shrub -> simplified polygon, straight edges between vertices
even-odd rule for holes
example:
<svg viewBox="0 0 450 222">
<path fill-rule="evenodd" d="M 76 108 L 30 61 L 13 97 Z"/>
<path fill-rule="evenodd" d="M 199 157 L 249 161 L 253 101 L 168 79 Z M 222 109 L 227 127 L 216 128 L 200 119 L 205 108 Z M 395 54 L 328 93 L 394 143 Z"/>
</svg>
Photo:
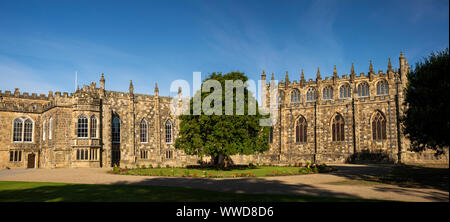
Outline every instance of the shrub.
<svg viewBox="0 0 450 222">
<path fill-rule="evenodd" d="M 299 169 L 299 173 L 302 174 L 308 174 L 312 172 L 312 169 L 311 168 L 307 168 L 303 167 Z"/>
<path fill-rule="evenodd" d="M 152 163 L 151 165 L 150 163 L 149 168 L 152 169 L 153 167 Z"/>
</svg>

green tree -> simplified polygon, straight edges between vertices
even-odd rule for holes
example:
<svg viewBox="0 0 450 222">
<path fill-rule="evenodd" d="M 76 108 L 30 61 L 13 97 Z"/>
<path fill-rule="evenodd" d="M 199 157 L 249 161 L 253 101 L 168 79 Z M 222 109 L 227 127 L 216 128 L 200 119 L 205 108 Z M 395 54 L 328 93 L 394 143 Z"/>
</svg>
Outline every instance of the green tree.
<svg viewBox="0 0 450 222">
<path fill-rule="evenodd" d="M 189 155 L 196 155 L 201 158 L 205 156 L 210 156 L 214 165 L 222 167 L 227 167 L 231 162 L 230 155 L 240 154 L 247 155 L 265 151 L 269 149 L 268 140 L 269 127 L 262 127 L 259 120 L 266 117 L 261 115 L 257 108 L 257 102 L 252 94 L 247 88 L 246 84 L 230 89 L 225 87 L 227 80 L 241 80 L 244 84 L 248 79 L 243 73 L 237 72 L 233 72 L 223 75 L 220 73 L 213 73 L 201 83 L 204 88 L 207 80 L 217 80 L 220 84 L 222 88 L 221 92 L 217 91 L 215 93 L 214 102 L 211 100 L 214 90 L 207 92 L 202 92 L 198 91 L 190 101 L 190 115 L 181 115 L 179 135 L 175 142 L 176 149 L 182 149 Z M 216 108 L 217 113 L 211 114 L 204 110 L 204 105 L 200 115 L 193 115 L 194 101 L 195 97 L 200 98 L 203 104 L 206 98 L 208 106 Z M 225 95 L 232 96 L 233 102 L 232 115 L 225 115 L 226 107 L 230 108 L 229 103 L 226 104 Z M 244 92 L 243 103 L 244 111 L 244 115 L 238 115 L 242 110 L 236 101 L 236 96 L 240 92 Z M 250 107 L 256 107 L 256 115 L 252 115 Z M 221 99 L 221 104 L 217 104 L 217 99 Z M 239 98 L 238 101 L 243 102 Z"/>
<path fill-rule="evenodd" d="M 407 86 L 405 104 L 408 107 L 402 120 L 404 126 L 404 132 L 411 142 L 411 150 L 418 152 L 427 149 L 434 149 L 438 155 L 443 153 L 445 147 L 449 146 L 450 133 L 449 129 L 450 125 L 449 118 L 450 109 L 449 96 L 450 87 L 449 76 L 449 50 L 448 48 L 440 52 L 433 53 L 427 58 L 417 63 L 413 71 L 409 73 L 408 78 L 409 82 Z"/>
</svg>

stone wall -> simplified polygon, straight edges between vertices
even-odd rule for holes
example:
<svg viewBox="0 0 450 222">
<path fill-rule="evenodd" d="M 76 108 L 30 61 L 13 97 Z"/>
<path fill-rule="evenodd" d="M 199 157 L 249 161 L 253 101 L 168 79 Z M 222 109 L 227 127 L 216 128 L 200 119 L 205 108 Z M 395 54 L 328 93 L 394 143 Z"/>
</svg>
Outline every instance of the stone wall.
<svg viewBox="0 0 450 222">
<path fill-rule="evenodd" d="M 21 168 L 28 167 L 29 154 L 36 156 L 34 167 L 50 168 L 61 167 L 113 167 L 113 156 L 120 152 L 120 160 L 116 164 L 133 168 L 137 165 L 183 166 L 195 164 L 200 160 L 195 156 L 186 155 L 183 150 L 175 150 L 174 143 L 179 131 L 179 121 L 176 114 L 171 111 L 171 103 L 181 106 L 181 91 L 178 98 L 161 97 L 156 86 L 154 95 L 134 94 L 131 81 L 129 92 L 105 91 L 105 80 L 102 74 L 99 89 L 94 82 L 77 90 L 73 94 L 49 91 L 48 95 L 21 93 L 17 89 L 13 92 L 0 92 L 0 167 Z M 352 66 L 350 73 L 338 77 L 336 68 L 332 77 L 323 79 L 318 70 L 316 79 L 305 80 L 302 72 L 299 82 L 295 81 L 291 82 L 286 72 L 286 78 L 276 85 L 276 90 L 285 95 L 276 105 L 277 98 L 271 98 L 271 93 L 262 96 L 263 107 L 276 107 L 277 121 L 273 127 L 273 140 L 268 151 L 254 155 L 236 155 L 231 157 L 235 164 L 246 164 L 250 163 L 286 165 L 310 161 L 333 163 L 343 163 L 360 153 L 368 152 L 381 153 L 394 162 L 448 162 L 448 152 L 437 159 L 432 152 L 414 153 L 408 151 L 409 141 L 402 135 L 398 118 L 403 112 L 404 89 L 406 85 L 406 75 L 409 70 L 406 59 L 401 55 L 399 59 L 400 68 L 394 70 L 389 62 L 387 71 L 375 73 L 370 63 L 369 73 L 356 75 Z M 33 123 L 32 142 L 13 142 L 13 123 L 16 118 L 30 118 Z M 372 120 L 378 112 L 386 119 L 386 139 L 377 140 L 372 137 Z M 332 120 L 338 115 L 342 116 L 344 123 L 344 139 L 340 141 L 332 141 Z M 299 117 L 305 118 L 307 125 L 307 142 L 296 142 L 295 128 Z M 84 115 L 88 120 L 88 138 L 79 138 L 77 134 L 77 120 Z M 112 143 L 112 123 L 115 116 L 120 118 L 120 143 Z M 363 83 L 369 84 L 369 97 L 358 97 L 358 85 Z M 381 81 L 387 81 L 389 90 L 386 95 L 377 95 L 377 84 Z M 141 142 L 140 121 L 147 121 L 147 142 Z M 351 96 L 347 98 L 340 98 L 340 87 L 347 83 L 351 89 Z M 313 101 L 306 101 L 308 88 L 316 88 L 318 97 Z M 169 120 L 172 124 L 172 141 L 166 142 L 166 124 Z M 322 92 L 327 86 L 332 88 L 333 98 L 325 100 Z M 21 151 L 21 161 L 10 161 L 10 152 Z M 295 89 L 300 92 L 300 102 L 291 102 L 291 96 Z M 97 118 L 96 135 L 91 134 L 91 117 Z M 262 92 L 270 92 L 264 71 L 262 77 L 264 84 Z M 81 150 L 90 156 L 87 158 L 77 158 Z"/>
</svg>

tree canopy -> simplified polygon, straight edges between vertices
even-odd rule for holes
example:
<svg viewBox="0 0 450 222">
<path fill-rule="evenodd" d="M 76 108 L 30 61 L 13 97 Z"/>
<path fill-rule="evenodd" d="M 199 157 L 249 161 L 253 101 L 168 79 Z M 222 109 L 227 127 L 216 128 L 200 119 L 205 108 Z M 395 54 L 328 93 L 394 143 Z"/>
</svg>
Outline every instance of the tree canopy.
<svg viewBox="0 0 450 222">
<path fill-rule="evenodd" d="M 269 149 L 268 140 L 269 127 L 260 126 L 260 118 L 266 118 L 258 112 L 257 106 L 257 102 L 245 83 L 248 79 L 243 73 L 237 72 L 232 72 L 224 75 L 220 73 L 213 73 L 201 83 L 204 92 L 196 92 L 194 97 L 190 99 L 190 106 L 189 115 L 180 115 L 180 127 L 179 136 L 175 142 L 176 149 L 182 149 L 189 155 L 196 155 L 200 157 L 210 156 L 214 164 L 222 167 L 227 165 L 230 161 L 229 156 L 239 154 L 247 155 L 265 151 Z M 216 89 L 205 92 L 205 88 L 210 89 L 210 85 L 206 84 L 208 80 L 217 80 L 220 84 L 222 89 L 221 92 Z M 200 115 L 196 115 L 194 111 L 194 101 L 196 97 L 201 99 L 203 106 Z M 240 80 L 243 84 L 231 89 L 226 87 L 226 80 Z M 226 111 L 230 111 L 230 103 L 226 103 L 225 95 L 232 96 L 233 101 L 232 111 L 231 115 L 225 115 Z M 214 107 L 215 113 L 205 110 L 205 100 L 208 107 Z M 236 97 L 242 90 L 244 95 L 243 100 Z M 256 111 L 255 115 L 252 114 L 252 106 L 256 106 Z M 244 111 L 239 105 L 243 102 Z M 221 104 L 216 103 L 221 100 Z"/>
<path fill-rule="evenodd" d="M 411 142 L 411 149 L 414 151 L 422 151 L 427 148 L 435 150 L 439 154 L 443 154 L 444 148 L 449 146 L 450 133 L 449 130 L 450 125 L 449 116 L 450 111 L 449 94 L 450 89 L 449 74 L 449 48 L 437 53 L 433 53 L 422 61 L 417 62 L 413 71 L 408 74 L 408 83 L 406 93 L 405 104 L 407 108 L 405 115 L 402 121 L 404 125 L 404 132 Z"/>
</svg>

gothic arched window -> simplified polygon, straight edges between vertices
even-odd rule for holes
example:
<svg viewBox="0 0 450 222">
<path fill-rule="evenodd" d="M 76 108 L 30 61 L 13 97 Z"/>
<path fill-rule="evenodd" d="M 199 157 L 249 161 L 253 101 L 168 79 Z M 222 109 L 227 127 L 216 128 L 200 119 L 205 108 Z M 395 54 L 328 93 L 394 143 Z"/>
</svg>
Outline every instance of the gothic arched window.
<svg viewBox="0 0 450 222">
<path fill-rule="evenodd" d="M 49 122 L 49 140 L 53 139 L 52 138 L 52 135 L 53 121 L 52 117 L 50 117 Z"/>
<path fill-rule="evenodd" d="M 43 135 L 42 133 L 43 137 L 42 136 L 44 142 L 46 139 L 46 120 L 44 120 L 43 123 Z"/>
<path fill-rule="evenodd" d="M 315 101 L 316 99 L 316 89 L 314 88 L 308 88 L 307 93 L 307 101 Z"/>
<path fill-rule="evenodd" d="M 333 99 L 333 88 L 330 86 L 328 86 L 324 88 L 323 91 L 323 100 L 329 100 Z"/>
<path fill-rule="evenodd" d="M 148 128 L 147 121 L 144 119 L 142 119 L 140 123 L 140 142 L 146 143 L 147 141 L 148 143 Z"/>
<path fill-rule="evenodd" d="M 332 141 L 344 141 L 344 121 L 343 117 L 339 114 L 338 114 L 333 118 L 332 123 Z"/>
<path fill-rule="evenodd" d="M 172 122 L 169 120 L 167 120 L 165 124 L 165 139 L 166 143 L 172 143 Z"/>
<path fill-rule="evenodd" d="M 90 130 L 91 138 L 96 138 L 97 136 L 97 119 L 95 115 L 92 115 L 91 117 Z"/>
<path fill-rule="evenodd" d="M 112 142 L 115 143 L 120 143 L 120 120 L 118 116 L 116 116 L 113 118 L 112 127 Z"/>
<path fill-rule="evenodd" d="M 384 116 L 379 112 L 377 112 L 373 118 L 372 121 L 372 131 L 373 139 L 376 140 L 382 140 L 386 139 L 386 120 Z"/>
<path fill-rule="evenodd" d="M 301 96 L 300 95 L 300 91 L 298 89 L 294 89 L 291 93 L 291 103 L 300 103 Z"/>
<path fill-rule="evenodd" d="M 30 119 L 26 119 L 24 125 L 24 135 L 23 137 L 25 142 L 30 142 L 32 141 L 33 129 L 33 123 Z"/>
<path fill-rule="evenodd" d="M 363 82 L 358 85 L 358 97 L 368 97 L 369 95 L 369 84 L 367 82 Z"/>
<path fill-rule="evenodd" d="M 340 98 L 342 99 L 346 98 L 350 98 L 351 96 L 351 89 L 349 84 L 345 84 L 341 86 L 340 89 Z"/>
<path fill-rule="evenodd" d="M 23 130 L 23 120 L 19 118 L 18 118 L 14 120 L 13 135 L 13 141 L 16 142 L 21 142 L 23 137 L 22 138 Z"/>
<path fill-rule="evenodd" d="M 297 120 L 296 125 L 296 142 L 307 142 L 307 124 L 306 119 L 302 116 Z"/>
<path fill-rule="evenodd" d="M 88 136 L 88 120 L 86 116 L 82 115 L 78 117 L 77 128 L 77 134 L 78 138 L 87 138 Z"/>
<path fill-rule="evenodd" d="M 388 95 L 389 93 L 389 88 L 388 84 L 386 80 L 382 80 L 378 82 L 376 88 L 377 86 L 377 95 Z"/>
</svg>

